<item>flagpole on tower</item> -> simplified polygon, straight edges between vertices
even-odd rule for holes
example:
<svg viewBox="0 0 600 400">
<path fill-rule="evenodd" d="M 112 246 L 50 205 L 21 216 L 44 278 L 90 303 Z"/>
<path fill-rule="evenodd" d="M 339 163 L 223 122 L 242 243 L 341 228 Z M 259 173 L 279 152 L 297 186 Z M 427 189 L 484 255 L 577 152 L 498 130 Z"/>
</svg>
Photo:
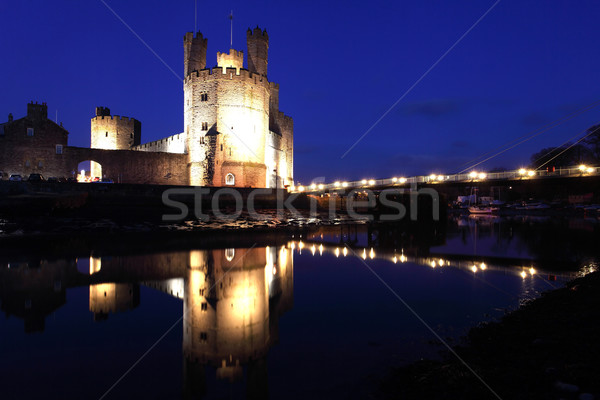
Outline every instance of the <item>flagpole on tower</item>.
<svg viewBox="0 0 600 400">
<path fill-rule="evenodd" d="M 233 38 L 233 10 L 231 10 L 231 12 L 229 16 L 230 22 L 230 29 L 231 33 L 230 38 L 230 49 L 233 48 L 232 42 Z"/>
</svg>

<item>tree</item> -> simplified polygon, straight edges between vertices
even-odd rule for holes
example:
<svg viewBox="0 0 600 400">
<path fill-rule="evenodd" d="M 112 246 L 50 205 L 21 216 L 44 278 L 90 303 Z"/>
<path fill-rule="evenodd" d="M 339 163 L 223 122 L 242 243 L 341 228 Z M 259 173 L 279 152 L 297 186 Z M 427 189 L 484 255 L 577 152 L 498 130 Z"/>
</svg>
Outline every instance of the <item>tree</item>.
<svg viewBox="0 0 600 400">
<path fill-rule="evenodd" d="M 589 149 L 594 159 L 594 163 L 600 162 L 600 125 L 595 125 L 589 128 L 588 128 L 586 132 L 589 136 L 588 135 L 584 141 Z"/>
<path fill-rule="evenodd" d="M 579 143 L 574 145 L 568 144 L 558 147 L 553 147 L 545 148 L 531 156 L 531 167 L 536 169 L 542 166 L 553 167 L 564 167 L 593 162 L 594 158 L 591 151 L 585 146 Z"/>
</svg>

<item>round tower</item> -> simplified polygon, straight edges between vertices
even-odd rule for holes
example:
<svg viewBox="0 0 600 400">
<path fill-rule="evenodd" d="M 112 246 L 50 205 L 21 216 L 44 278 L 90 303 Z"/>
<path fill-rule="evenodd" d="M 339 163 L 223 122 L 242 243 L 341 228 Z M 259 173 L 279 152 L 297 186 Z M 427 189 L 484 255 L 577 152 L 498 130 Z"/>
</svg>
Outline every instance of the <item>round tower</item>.
<svg viewBox="0 0 600 400">
<path fill-rule="evenodd" d="M 96 116 L 91 119 L 91 148 L 113 150 L 129 150 L 132 146 L 140 145 L 141 135 L 141 122 L 133 118 L 110 115 L 110 109 L 105 107 L 96 107 Z"/>
<path fill-rule="evenodd" d="M 250 72 L 257 73 L 267 77 L 268 53 L 269 39 L 266 30 L 262 31 L 258 26 L 253 31 L 248 28 L 247 35 L 248 61 L 248 68 Z"/>
</svg>

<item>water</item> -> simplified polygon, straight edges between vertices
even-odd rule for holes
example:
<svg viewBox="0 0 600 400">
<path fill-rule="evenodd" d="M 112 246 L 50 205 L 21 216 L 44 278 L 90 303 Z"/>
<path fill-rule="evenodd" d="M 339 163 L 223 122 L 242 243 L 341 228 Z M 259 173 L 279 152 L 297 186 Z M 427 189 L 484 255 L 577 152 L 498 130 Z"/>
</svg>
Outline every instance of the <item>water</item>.
<svg viewBox="0 0 600 400">
<path fill-rule="evenodd" d="M 129 252 L 94 237 L 98 249 L 0 257 L 0 299 L 5 316 L 0 319 L 0 378 L 3 399 L 57 398 L 121 399 L 242 398 L 361 398 L 371 391 L 390 366 L 400 365 L 426 357 L 436 357 L 444 347 L 430 329 L 449 344 L 456 344 L 469 327 L 500 317 L 505 311 L 596 267 L 598 231 L 597 220 L 557 220 L 516 217 L 511 219 L 451 217 L 446 225 L 422 227 L 340 226 L 315 228 L 300 234 L 283 234 L 278 239 L 255 237 L 256 244 L 210 246 L 197 245 L 174 249 L 160 241 L 133 246 Z"/>
</svg>

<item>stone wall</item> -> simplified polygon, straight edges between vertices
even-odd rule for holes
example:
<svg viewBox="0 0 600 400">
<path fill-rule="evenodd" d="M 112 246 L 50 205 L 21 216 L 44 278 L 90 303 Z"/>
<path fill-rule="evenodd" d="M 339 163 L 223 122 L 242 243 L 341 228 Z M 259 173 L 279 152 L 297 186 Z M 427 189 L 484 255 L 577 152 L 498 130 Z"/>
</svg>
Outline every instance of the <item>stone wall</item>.
<svg viewBox="0 0 600 400">
<path fill-rule="evenodd" d="M 179 134 L 173 135 L 162 139 L 147 143 L 138 145 L 131 148 L 131 149 L 136 151 L 155 152 L 163 152 L 172 153 L 183 154 L 187 153 L 186 142 L 186 136 L 184 132 Z"/>
<path fill-rule="evenodd" d="M 91 160 L 99 163 L 102 168 L 102 176 L 120 183 L 160 184 L 179 185 L 185 185 L 189 184 L 187 164 L 187 156 L 183 154 L 163 153 L 158 152 L 154 153 L 129 150 L 107 150 L 70 147 L 66 147 L 63 156 L 63 170 L 65 174 L 59 176 L 70 176 L 70 171 L 77 170 L 77 166 L 80 162 Z"/>
</svg>

